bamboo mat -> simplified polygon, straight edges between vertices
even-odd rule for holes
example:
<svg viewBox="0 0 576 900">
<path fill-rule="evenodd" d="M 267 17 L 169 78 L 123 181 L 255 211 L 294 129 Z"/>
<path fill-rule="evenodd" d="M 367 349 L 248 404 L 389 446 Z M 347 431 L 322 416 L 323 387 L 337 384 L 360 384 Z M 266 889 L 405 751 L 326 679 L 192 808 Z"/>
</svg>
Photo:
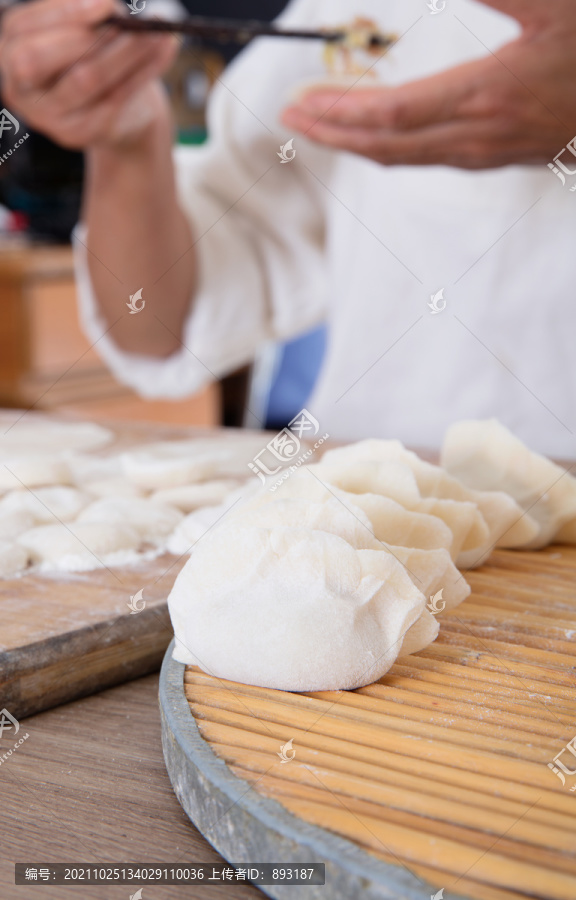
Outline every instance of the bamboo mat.
<svg viewBox="0 0 576 900">
<path fill-rule="evenodd" d="M 496 551 L 486 567 L 467 574 L 473 593 L 458 609 L 440 616 L 439 639 L 418 655 L 403 658 L 376 684 L 351 692 L 295 694 L 225 682 L 187 666 L 185 674 L 185 694 L 202 736 L 233 773 L 304 821 L 343 836 L 375 857 L 410 870 L 425 883 L 480 900 L 518 900 L 532 896 L 548 900 L 576 900 L 576 794 L 569 790 L 576 780 L 567 775 L 565 787 L 548 766 L 576 734 L 576 548 L 556 547 L 536 553 Z M 291 739 L 294 758 L 283 763 L 278 752 Z M 576 758 L 567 751 L 562 758 L 568 769 L 576 769 Z"/>
</svg>

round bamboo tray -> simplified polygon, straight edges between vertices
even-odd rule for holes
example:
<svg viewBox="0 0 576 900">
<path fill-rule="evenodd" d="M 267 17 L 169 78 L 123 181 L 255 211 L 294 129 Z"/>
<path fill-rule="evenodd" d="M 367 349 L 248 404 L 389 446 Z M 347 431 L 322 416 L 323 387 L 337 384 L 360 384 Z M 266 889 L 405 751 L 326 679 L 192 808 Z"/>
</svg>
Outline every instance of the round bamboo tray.
<svg viewBox="0 0 576 900">
<path fill-rule="evenodd" d="M 326 863 L 326 887 L 306 887 L 307 898 L 416 900 L 466 898 L 477 900 L 574 900 L 576 896 L 576 792 L 576 778 L 566 774 L 564 786 L 551 767 L 558 756 L 569 771 L 576 768 L 576 755 L 562 749 L 576 735 L 576 549 L 559 547 L 536 553 L 495 552 L 486 566 L 467 574 L 473 593 L 457 610 L 441 616 L 440 638 L 423 652 L 400 660 L 380 682 L 353 692 L 293 694 L 227 682 L 173 661 L 169 649 L 163 667 L 160 695 L 165 761 L 178 799 L 196 826 L 229 862 Z M 262 889 L 272 897 L 285 898 L 302 888 L 274 886 Z"/>
</svg>

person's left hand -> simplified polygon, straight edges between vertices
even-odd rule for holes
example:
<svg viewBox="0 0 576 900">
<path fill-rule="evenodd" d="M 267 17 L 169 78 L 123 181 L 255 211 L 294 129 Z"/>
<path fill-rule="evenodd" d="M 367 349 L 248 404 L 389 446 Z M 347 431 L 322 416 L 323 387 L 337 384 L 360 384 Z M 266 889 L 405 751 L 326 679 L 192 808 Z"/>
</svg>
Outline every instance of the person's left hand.
<svg viewBox="0 0 576 900">
<path fill-rule="evenodd" d="M 536 164 L 550 161 L 576 133 L 576 2 L 569 0 L 482 0 L 519 20 L 523 29 L 520 37 L 487 57 L 448 70 L 437 75 L 394 88 L 376 87 L 346 90 L 329 88 L 311 91 L 283 113 L 282 124 L 324 145 L 362 155 L 386 165 L 445 165 L 471 169 L 493 168 L 510 164 Z"/>
</svg>

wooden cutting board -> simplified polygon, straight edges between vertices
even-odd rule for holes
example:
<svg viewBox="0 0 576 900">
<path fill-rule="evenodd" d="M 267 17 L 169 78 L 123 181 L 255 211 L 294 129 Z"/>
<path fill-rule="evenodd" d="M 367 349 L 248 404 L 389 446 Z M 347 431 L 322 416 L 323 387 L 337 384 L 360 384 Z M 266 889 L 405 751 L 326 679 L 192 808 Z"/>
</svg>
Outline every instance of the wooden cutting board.
<svg viewBox="0 0 576 900">
<path fill-rule="evenodd" d="M 109 570 L 101 569 L 82 573 L 47 576 L 32 575 L 0 581 L 0 709 L 6 707 L 17 719 L 160 669 L 165 650 L 173 636 L 166 601 L 176 576 L 187 559 L 167 555 L 133 566 Z M 134 423 L 124 426 L 110 425 L 116 440 L 94 455 L 105 455 L 154 441 L 231 435 L 231 431 L 165 427 Z M 141 612 L 131 613 L 128 602 L 141 588 L 146 605 Z"/>
<path fill-rule="evenodd" d="M 177 796 L 196 825 L 229 861 L 326 862 L 326 888 L 307 887 L 307 898 L 423 900 L 461 896 L 478 900 L 574 900 L 576 896 L 576 776 L 564 775 L 564 786 L 551 767 L 576 771 L 576 756 L 564 748 L 576 735 L 576 548 L 556 547 L 536 553 L 496 551 L 484 568 L 467 574 L 473 593 L 459 608 L 442 616 L 438 640 L 418 654 L 401 660 L 376 684 L 351 692 L 295 694 L 229 683 L 166 659 L 161 684 L 165 758 Z M 286 897 L 288 888 L 268 887 L 269 896 Z"/>
</svg>

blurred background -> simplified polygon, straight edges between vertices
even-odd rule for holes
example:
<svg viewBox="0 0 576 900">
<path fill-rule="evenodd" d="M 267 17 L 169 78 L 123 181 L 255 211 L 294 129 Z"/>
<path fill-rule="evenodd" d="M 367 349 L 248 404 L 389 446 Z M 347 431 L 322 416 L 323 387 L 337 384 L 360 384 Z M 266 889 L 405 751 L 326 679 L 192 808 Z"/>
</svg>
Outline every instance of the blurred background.
<svg viewBox="0 0 576 900">
<path fill-rule="evenodd" d="M 212 426 L 217 425 L 281 428 L 305 405 L 317 377 L 325 348 L 325 330 L 321 328 L 286 345 L 265 346 L 254 365 L 233 373 L 192 398 L 176 402 L 143 400 L 113 378 L 84 337 L 78 324 L 70 235 L 78 219 L 83 175 L 83 155 L 59 148 L 43 136 L 27 129 L 31 135 L 0 168 L 0 406 L 72 411 L 86 417 Z M 180 54 L 165 81 L 175 114 L 177 142 L 198 145 L 206 140 L 205 110 L 210 90 L 239 48 L 232 45 L 213 46 L 184 40 Z M 174 18 L 190 15 L 270 20 L 281 14 L 288 0 L 148 0 L 143 15 Z M 9 0 L 4 6 L 28 0 Z"/>
</svg>

